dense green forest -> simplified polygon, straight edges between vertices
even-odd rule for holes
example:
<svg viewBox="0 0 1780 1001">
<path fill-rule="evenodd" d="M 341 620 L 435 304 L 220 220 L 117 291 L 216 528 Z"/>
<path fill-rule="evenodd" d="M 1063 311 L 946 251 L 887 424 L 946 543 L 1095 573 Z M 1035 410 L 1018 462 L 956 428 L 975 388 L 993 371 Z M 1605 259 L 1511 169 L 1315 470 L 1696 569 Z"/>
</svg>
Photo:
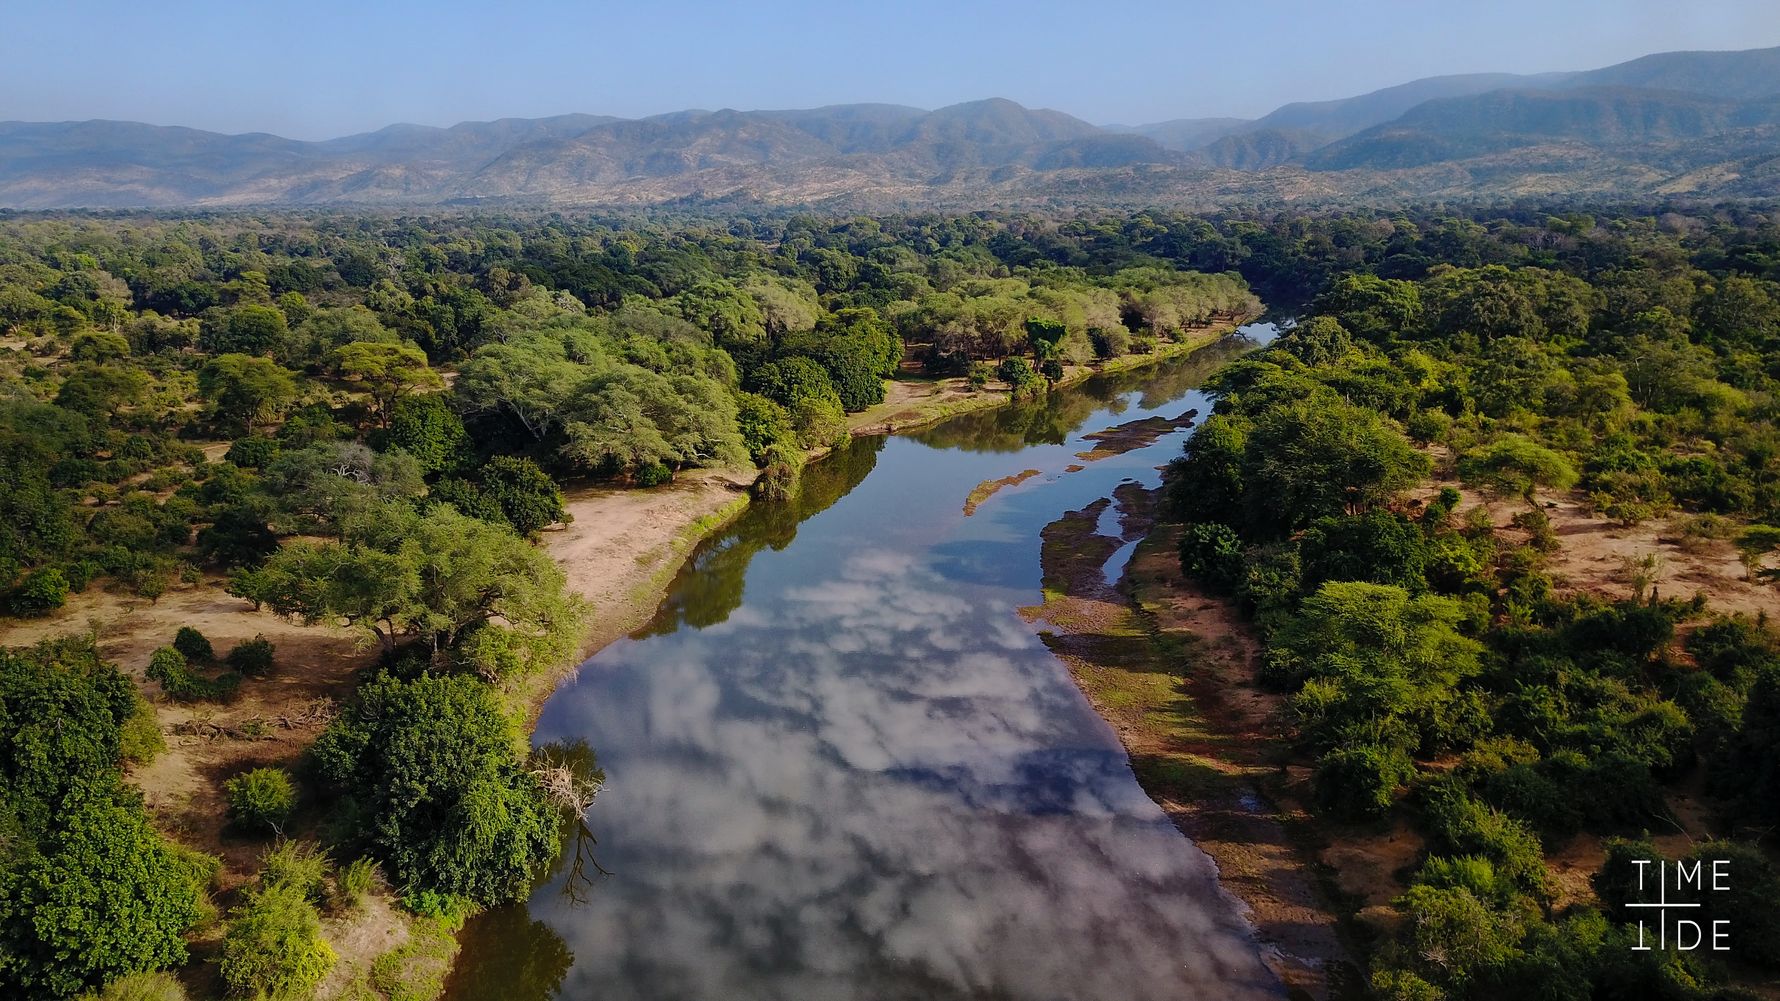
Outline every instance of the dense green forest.
<svg viewBox="0 0 1780 1001">
<path fill-rule="evenodd" d="M 884 402 L 888 377 L 964 377 L 975 390 L 1037 395 L 1075 366 L 1161 347 L 1258 308 L 1240 275 L 1196 272 L 1165 256 L 1126 253 L 1068 265 L 1009 259 L 1008 222 L 970 219 L 734 222 L 232 215 L 226 217 L 0 217 L 0 601 L 10 617 L 48 616 L 90 588 L 156 601 L 176 584 L 226 579 L 228 592 L 296 622 L 348 624 L 379 654 L 378 668 L 320 735 L 299 769 L 253 768 L 226 781 L 230 826 L 269 839 L 263 873 L 211 903 L 218 865 L 157 833 L 121 767 L 154 757 L 161 731 L 130 677 L 98 656 L 91 636 L 8 652 L 0 693 L 0 882 L 0 989 L 61 998 L 114 982 L 145 991 L 159 983 L 128 978 L 185 962 L 187 932 L 223 929 L 218 971 L 229 992 L 246 997 L 306 997 L 335 961 L 317 922 L 358 904 L 377 869 L 414 913 L 448 928 L 474 908 L 519 898 L 562 849 L 565 818 L 583 809 L 599 778 L 524 753 L 522 680 L 563 664 L 579 648 L 587 611 L 536 539 L 565 518 L 563 483 L 596 480 L 649 489 L 699 466 L 760 466 L 768 496 L 795 496 L 806 457 L 847 437 L 848 415 Z M 182 628 L 148 659 L 145 692 L 175 703 L 229 703 L 285 668 L 263 637 L 222 652 L 195 628 Z M 327 803 L 326 824 L 293 820 L 302 804 Z M 55 717 L 81 720 L 78 740 L 42 727 Z"/>
<path fill-rule="evenodd" d="M 1737 875 L 1728 892 L 1692 896 L 1736 931 L 1730 955 L 1745 973 L 1780 965 L 1779 876 L 1764 846 L 1780 797 L 1775 707 L 1780 701 L 1780 642 L 1768 621 L 1717 614 L 1708 595 L 1658 594 L 1641 582 L 1631 601 L 1562 592 L 1547 571 L 1550 554 L 1562 546 L 1541 497 L 1579 491 L 1598 516 L 1628 526 L 1665 515 L 1683 539 L 1734 541 L 1753 576 L 1772 577 L 1764 562 L 1779 542 L 1780 299 L 1771 222 L 1716 214 L 1613 219 L 1550 218 L 1537 225 L 1447 223 L 1437 256 L 1392 239 L 1304 246 L 1303 274 L 1325 273 L 1301 323 L 1269 348 L 1226 367 L 1211 383 L 1218 404 L 1173 470 L 1168 505 L 1183 522 L 1182 568 L 1247 609 L 1266 642 L 1261 682 L 1289 695 L 1299 749 L 1314 763 L 1310 792 L 1326 816 L 1364 827 L 1407 816 L 1427 845 L 1388 931 L 1373 946 L 1372 991 L 1380 998 L 1700 998 L 1733 996 L 1723 953 L 1639 950 L 1631 900 L 1657 899 L 1654 882 L 1641 893 L 1632 860 L 1665 857 L 1645 839 L 1679 830 L 1669 795 L 1696 782 L 1707 792 L 1719 841 L 1696 842 L 1689 859 L 1727 859 Z M 1545 860 L 1584 833 L 1608 838 L 1593 885 L 1602 907 L 1553 904 L 1559 894 Z M 1475 507 L 1460 517 L 1461 487 L 1519 509 L 1506 533 Z"/>
<path fill-rule="evenodd" d="M 1169 506 L 1187 527 L 1186 568 L 1248 608 L 1267 640 L 1266 682 L 1291 694 L 1319 805 L 1343 824 L 1411 818 L 1429 846 L 1392 935 L 1372 943 L 1374 988 L 1384 997 L 1710 997 L 1724 972 L 1690 955 L 1628 952 L 1620 907 L 1554 909 L 1544 855 L 1580 832 L 1617 836 L 1618 858 L 1664 824 L 1668 789 L 1703 774 L 1734 843 L 1699 850 L 1738 858 L 1739 961 L 1780 962 L 1764 836 L 1779 795 L 1780 644 L 1764 622 L 1724 619 L 1680 594 L 1616 603 L 1560 594 L 1544 566 L 1553 537 L 1535 492 L 1580 488 L 1602 515 L 1629 523 L 1673 514 L 1699 537 L 1736 539 L 1759 574 L 1780 526 L 1780 222 L 1748 206 L 1581 215 L 1536 210 L 1332 214 L 637 218 L 287 215 L 0 215 L 0 588 L 8 615 L 45 616 L 90 587 L 157 599 L 176 581 L 227 575 L 231 593 L 290 618 L 355 626 L 381 660 L 295 773 L 266 768 L 229 781 L 232 822 L 277 846 L 224 914 L 210 897 L 217 865 L 157 833 L 122 769 L 155 755 L 160 733 L 135 683 L 79 639 L 5 652 L 0 669 L 0 989 L 63 998 L 185 962 L 185 932 L 222 923 L 221 978 L 243 997 L 304 997 L 333 962 L 317 916 L 361 898 L 374 867 L 416 912 L 450 925 L 473 907 L 517 898 L 561 851 L 564 815 L 583 807 L 598 778 L 525 753 L 515 683 L 573 655 L 586 613 L 535 539 L 564 518 L 563 484 L 594 479 L 649 490 L 696 466 L 759 466 L 772 497 L 793 495 L 805 457 L 848 434 L 847 416 L 884 401 L 887 378 L 963 377 L 968 385 L 1036 395 L 1074 366 L 1163 346 L 1272 302 L 1308 305 L 1294 332 L 1216 378 L 1219 402 L 1175 472 Z M 147 666 L 161 699 L 222 702 L 281 668 L 269 642 L 222 651 L 184 629 Z M 1410 500 L 1434 472 L 1525 508 L 1513 537 L 1457 516 L 1456 492 Z M 329 803 L 325 856 L 283 836 L 298 799 Z M 822 506 L 859 470 L 812 472 L 807 505 Z M 1629 892 L 1606 868 L 1597 893 L 1611 903 Z"/>
</svg>

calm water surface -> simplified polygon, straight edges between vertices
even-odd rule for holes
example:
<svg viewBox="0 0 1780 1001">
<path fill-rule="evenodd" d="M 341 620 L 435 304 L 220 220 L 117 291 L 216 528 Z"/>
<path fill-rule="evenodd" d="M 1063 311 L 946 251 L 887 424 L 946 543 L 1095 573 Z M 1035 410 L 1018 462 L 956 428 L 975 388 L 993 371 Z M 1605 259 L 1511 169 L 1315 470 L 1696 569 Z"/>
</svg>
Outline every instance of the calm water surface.
<svg viewBox="0 0 1780 1001">
<path fill-rule="evenodd" d="M 579 838 L 525 906 L 500 909 L 473 921 L 449 996 L 457 1001 L 550 998 L 703 1001 L 984 998 L 1131 1001 L 1282 996 L 1210 865 L 1138 787 L 1120 745 L 1016 609 L 1040 601 L 1039 529 L 1066 511 L 1082 508 L 1129 478 L 1152 486 L 1187 432 L 1068 474 L 1084 434 L 1141 417 L 1210 409 L 1193 386 L 1243 345 L 1231 341 L 1184 360 L 1090 382 L 1040 403 L 963 417 L 915 435 L 867 439 L 810 468 L 798 502 L 756 506 L 700 549 L 645 632 L 605 648 L 547 703 L 534 740 L 592 746 L 609 781 L 586 820 L 598 844 Z M 961 505 L 976 483 L 1033 468 L 1044 474 L 994 496 L 967 519 Z"/>
</svg>

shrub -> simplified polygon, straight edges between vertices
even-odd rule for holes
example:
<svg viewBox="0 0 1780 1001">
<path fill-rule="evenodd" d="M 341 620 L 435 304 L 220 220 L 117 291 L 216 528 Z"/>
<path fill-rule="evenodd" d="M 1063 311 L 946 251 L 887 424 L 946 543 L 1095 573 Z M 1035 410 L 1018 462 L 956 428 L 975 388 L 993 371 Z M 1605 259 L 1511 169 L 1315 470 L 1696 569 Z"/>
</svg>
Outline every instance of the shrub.
<svg viewBox="0 0 1780 1001">
<path fill-rule="evenodd" d="M 296 1001 L 309 998 L 336 961 L 334 952 L 321 937 L 319 916 L 314 906 L 297 887 L 274 883 L 254 893 L 234 913 L 224 939 L 220 965 L 221 975 L 233 995 L 258 1001 Z"/>
<path fill-rule="evenodd" d="M 342 867 L 337 874 L 336 881 L 339 902 L 345 907 L 355 909 L 362 906 L 365 899 L 375 884 L 377 873 L 376 863 L 368 858 L 360 857 Z"/>
<path fill-rule="evenodd" d="M 171 697 L 179 698 L 179 692 L 189 690 L 194 678 L 184 654 L 171 646 L 156 649 L 151 655 L 146 671 L 147 678 L 160 684 Z"/>
<path fill-rule="evenodd" d="M 1414 774 L 1414 767 L 1406 754 L 1393 748 L 1374 745 L 1360 745 L 1333 749 L 1318 761 L 1313 777 L 1313 790 L 1319 807 L 1337 816 L 1351 820 L 1364 820 L 1382 816 L 1393 805 L 1395 789 Z"/>
<path fill-rule="evenodd" d="M 1247 570 L 1240 538 L 1230 526 L 1212 522 L 1197 522 L 1185 526 L 1181 536 L 1179 548 L 1182 569 L 1184 573 L 1201 581 L 1216 592 L 1231 594 L 1243 580 Z"/>
<path fill-rule="evenodd" d="M 154 759 L 165 747 L 165 742 L 153 707 L 138 694 L 135 698 L 135 707 L 132 713 L 120 726 L 118 736 L 120 756 L 125 760 L 144 765 Z"/>
<path fill-rule="evenodd" d="M 241 642 L 234 647 L 226 657 L 226 662 L 230 668 L 246 676 L 259 678 L 271 675 L 274 665 L 275 645 L 262 635 L 256 635 L 253 639 Z"/>
<path fill-rule="evenodd" d="M 401 899 L 402 906 L 415 915 L 443 921 L 452 926 L 459 926 L 478 909 L 475 901 L 461 895 L 430 890 L 419 890 L 404 895 Z"/>
<path fill-rule="evenodd" d="M 79 1001 L 186 1001 L 187 996 L 182 985 L 172 974 L 165 972 L 147 972 L 127 975 L 109 983 L 101 990 L 81 995 Z"/>
<path fill-rule="evenodd" d="M 356 816 L 370 821 L 361 832 L 393 881 L 412 888 L 464 895 L 484 904 L 521 898 L 538 868 L 560 852 L 560 813 L 515 755 L 518 733 L 497 691 L 475 677 L 424 675 L 409 681 L 383 676 L 361 687 L 358 701 L 334 720 L 311 751 L 321 781 L 347 798 Z"/>
<path fill-rule="evenodd" d="M 266 767 L 251 770 L 228 780 L 224 785 L 231 821 L 243 830 L 280 832 L 296 805 L 296 790 L 288 774 L 282 769 Z"/>
<path fill-rule="evenodd" d="M 238 439 L 231 444 L 224 457 L 228 462 L 243 468 L 258 469 L 264 466 L 277 456 L 281 448 L 281 444 L 277 439 L 264 435 L 252 435 Z"/>
<path fill-rule="evenodd" d="M 8 599 L 8 607 L 13 614 L 23 617 L 40 616 L 60 608 L 64 605 L 71 588 L 69 581 L 60 568 L 46 567 L 32 572 L 13 590 Z"/>
<path fill-rule="evenodd" d="M 262 856 L 259 877 L 263 887 L 288 887 L 299 891 L 305 899 L 318 903 L 323 898 L 330 861 L 326 854 L 312 842 L 281 840 Z"/>
<path fill-rule="evenodd" d="M 206 679 L 192 671 L 184 655 L 169 645 L 158 649 L 151 656 L 145 676 L 158 683 L 169 697 L 180 702 L 209 701 L 227 701 L 233 698 L 239 686 L 240 675 L 230 671 L 214 679 Z"/>
<path fill-rule="evenodd" d="M 216 658 L 211 642 L 197 629 L 190 626 L 183 626 L 176 633 L 172 646 L 185 657 L 187 662 L 210 663 Z"/>
<path fill-rule="evenodd" d="M 673 473 L 666 465 L 657 462 L 643 465 L 638 468 L 634 474 L 636 486 L 644 488 L 652 488 L 670 482 L 673 478 Z"/>
</svg>

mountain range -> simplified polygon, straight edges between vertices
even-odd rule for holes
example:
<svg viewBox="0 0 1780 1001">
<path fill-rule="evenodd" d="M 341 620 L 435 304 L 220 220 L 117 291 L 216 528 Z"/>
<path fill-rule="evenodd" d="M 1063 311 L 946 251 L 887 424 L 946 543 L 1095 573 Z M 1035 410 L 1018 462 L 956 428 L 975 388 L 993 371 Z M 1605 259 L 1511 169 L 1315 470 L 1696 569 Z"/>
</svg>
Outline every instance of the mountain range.
<svg viewBox="0 0 1780 1001">
<path fill-rule="evenodd" d="M 1137 126 L 1097 126 L 1065 114 L 993 99 L 928 110 L 888 104 L 858 104 L 789 111 L 688 110 L 638 120 L 584 114 L 464 123 L 447 128 L 405 125 L 319 142 L 112 121 L 0 124 L 0 206 L 25 209 L 159 207 L 494 204 L 647 204 L 690 199 L 869 208 L 1168 203 L 1207 207 L 1237 201 L 1329 202 L 1540 195 L 1780 197 L 1780 47 L 1733 52 L 1664 52 L 1597 70 L 1530 75 L 1476 74 L 1427 78 L 1345 99 L 1286 105 L 1258 119 L 1184 119 Z"/>
</svg>

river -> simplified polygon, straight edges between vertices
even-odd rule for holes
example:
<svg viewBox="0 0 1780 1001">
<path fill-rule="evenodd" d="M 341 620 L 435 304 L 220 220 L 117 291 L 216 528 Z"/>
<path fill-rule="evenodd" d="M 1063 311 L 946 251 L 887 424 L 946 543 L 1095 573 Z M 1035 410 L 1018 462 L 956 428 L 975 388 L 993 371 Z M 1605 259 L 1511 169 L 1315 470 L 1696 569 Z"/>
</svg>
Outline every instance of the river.
<svg viewBox="0 0 1780 1001">
<path fill-rule="evenodd" d="M 1218 887 L 1212 862 L 1177 831 L 1137 784 L 1120 744 L 1017 610 L 1040 602 L 1039 529 L 1065 512 L 1082 508 L 1130 478 L 1152 486 L 1189 431 L 1170 432 L 1148 446 L 1071 471 L 1084 434 L 1143 417 L 1210 409 L 1195 386 L 1248 343 L 1236 337 L 1188 357 L 1058 390 L 1045 401 L 967 415 L 914 434 L 862 439 L 809 468 L 797 501 L 756 505 L 696 550 L 649 627 L 602 650 L 548 700 L 534 742 L 594 750 L 609 782 L 586 818 L 586 831 L 527 901 L 473 919 L 447 996 L 455 1001 L 574 999 L 677 1001 L 867 1001 L 994 998 L 1069 1001 L 1282 997 L 1233 901 Z M 962 502 L 977 483 L 1029 469 L 1041 474 L 996 494 L 966 518 Z M 1258 340 L 1275 332 L 1264 323 L 1243 329 Z"/>
</svg>

